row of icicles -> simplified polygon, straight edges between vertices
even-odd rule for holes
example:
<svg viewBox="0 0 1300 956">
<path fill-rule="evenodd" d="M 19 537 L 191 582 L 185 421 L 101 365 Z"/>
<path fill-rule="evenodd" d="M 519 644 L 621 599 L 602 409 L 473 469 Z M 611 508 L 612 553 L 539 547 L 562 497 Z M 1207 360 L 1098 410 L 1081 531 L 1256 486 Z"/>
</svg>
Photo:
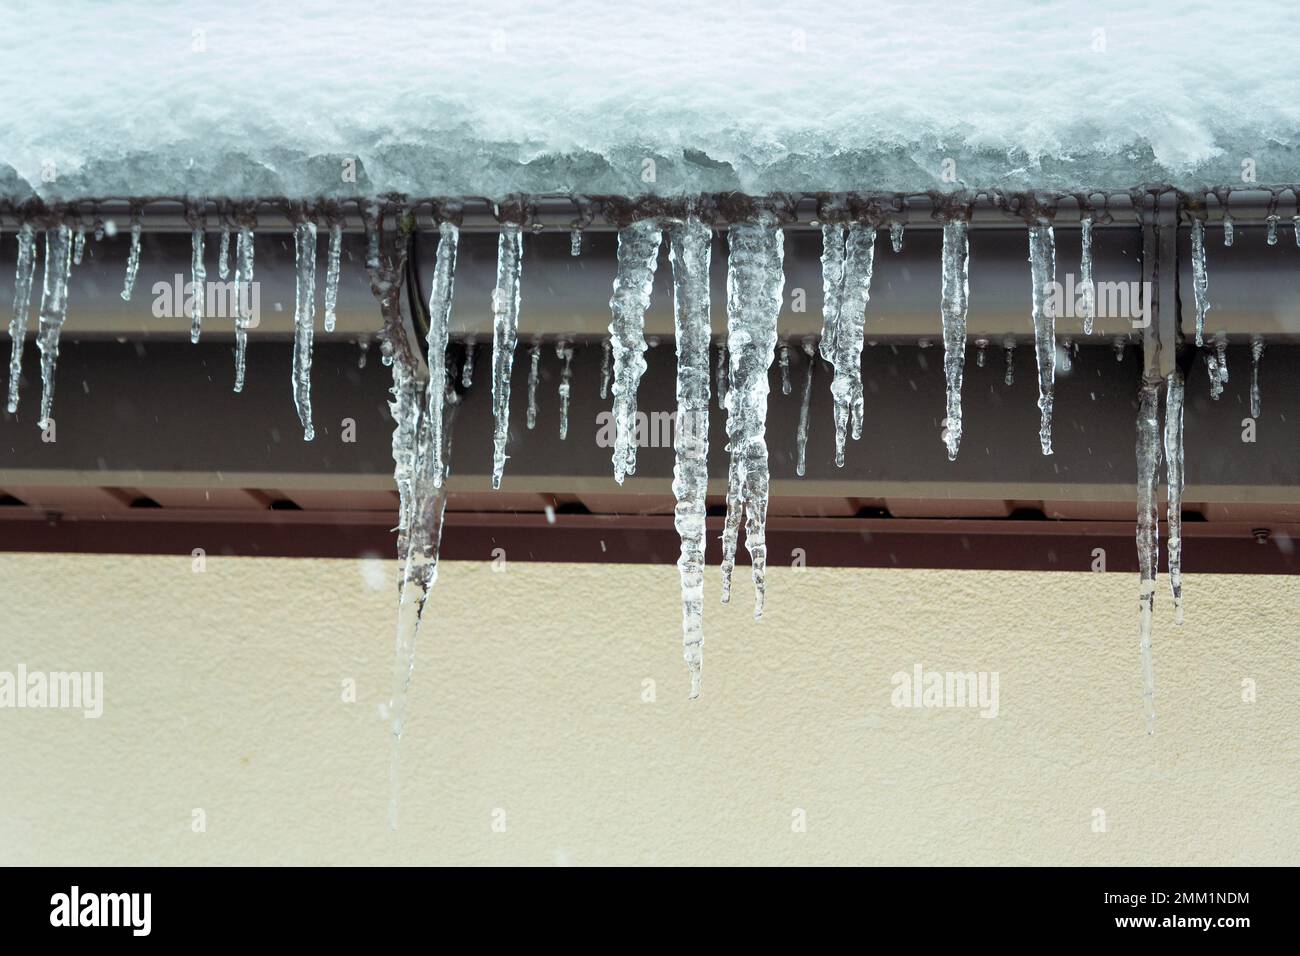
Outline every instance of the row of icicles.
<svg viewBox="0 0 1300 956">
<path fill-rule="evenodd" d="M 41 356 L 42 394 L 38 427 L 46 427 L 51 414 L 60 334 L 67 316 L 70 269 L 82 262 L 87 237 L 85 228 L 61 223 L 45 230 L 44 277 L 36 340 Z M 294 225 L 296 273 L 295 338 L 293 378 L 295 404 L 308 442 L 315 436 L 311 417 L 310 370 L 315 313 L 315 256 L 318 225 L 303 216 Z M 254 232 L 250 225 L 242 225 L 235 229 L 226 226 L 221 232 L 217 274 L 224 281 L 232 276 L 238 310 L 235 319 L 236 342 L 234 391 L 243 391 L 247 337 L 253 321 L 248 291 L 254 280 Z M 10 323 L 11 357 L 6 410 L 12 415 L 18 410 L 22 354 L 36 263 L 36 235 L 30 223 L 19 226 L 13 316 Z M 191 342 L 199 343 L 206 301 L 205 227 L 193 221 L 191 233 Z M 334 331 L 343 225 L 336 221 L 330 224 L 325 299 L 324 331 Z M 131 301 L 140 265 L 142 225 L 138 217 L 133 217 L 122 299 Z M 95 224 L 96 241 L 116 232 L 113 222 Z M 232 235 L 234 239 L 234 265 L 231 261 Z"/>
<path fill-rule="evenodd" d="M 713 228 L 699 219 L 638 221 L 619 229 L 606 360 L 611 362 L 615 441 L 612 464 L 616 482 L 636 472 L 636 391 L 646 367 L 645 318 L 663 239 L 667 235 L 673 279 L 677 364 L 674 489 L 679 536 L 684 650 L 694 698 L 700 690 L 710 376 L 710 263 Z M 402 595 L 422 608 L 436 570 L 450 439 L 449 416 L 458 401 L 445 368 L 459 229 L 442 222 L 429 308 L 427 382 L 391 318 L 406 251 L 386 245 L 378 204 L 363 205 L 372 288 L 385 306 L 384 361 L 393 368 L 395 476 L 402 499 L 399 526 Z M 756 619 L 762 615 L 766 564 L 765 526 L 769 480 L 765 427 L 770 365 L 780 355 L 784 392 L 789 392 L 787 345 L 778 348 L 777 321 L 783 303 L 783 230 L 774 219 L 762 218 L 728 228 L 727 337 L 719 356 L 719 403 L 726 410 L 729 459 L 722 562 L 722 601 L 728 602 L 742 520 L 752 564 Z M 864 408 L 861 362 L 877 235 L 875 224 L 822 224 L 823 326 L 817 351 L 832 366 L 836 464 L 843 467 L 846 435 L 861 436 Z M 518 336 L 523 228 L 506 222 L 499 232 L 497 280 L 493 296 L 493 488 L 500 487 L 506 461 L 511 373 Z M 941 320 L 947 393 L 943 438 L 950 459 L 956 459 L 962 438 L 962 378 L 965 359 L 969 245 L 967 220 L 953 217 L 943 224 Z M 1053 225 L 1045 218 L 1027 226 L 1042 453 L 1052 455 L 1052 410 L 1058 346 L 1051 297 L 1057 267 Z M 1160 460 L 1156 385 L 1141 389 L 1138 422 L 1138 487 L 1144 689 L 1149 726 L 1153 720 L 1149 630 L 1156 568 L 1155 474 Z M 41 357 L 41 428 L 50 418 L 60 330 L 67 315 L 69 272 L 83 260 L 86 230 L 60 223 L 45 230 L 45 262 L 37 341 Z M 315 311 L 317 224 L 304 214 L 294 220 L 296 290 L 292 390 L 306 441 L 313 438 L 310 383 Z M 1182 374 L 1167 381 L 1164 446 L 1169 492 L 1168 566 L 1177 620 L 1182 623 L 1180 505 L 1182 483 Z M 250 319 L 245 291 L 254 280 L 254 229 L 243 223 L 220 230 L 219 276 L 233 276 L 239 305 L 235 326 L 235 391 L 242 391 Z M 19 227 L 8 401 L 9 413 L 17 411 L 22 351 L 36 261 L 36 232 L 25 223 Z M 1192 220 L 1192 241 L 1197 345 L 1202 347 L 1209 304 L 1203 220 Z M 323 329 L 333 332 L 339 280 L 342 223 L 329 221 Z M 1092 273 L 1093 219 L 1083 217 L 1081 273 L 1083 334 L 1091 334 L 1095 312 Z M 405 638 L 399 626 L 399 680 L 394 695 L 394 737 L 400 737 L 401 704 L 413 657 L 418 610 Z M 1214 399 L 1228 380 L 1225 334 L 1218 333 L 1207 356 Z M 133 216 L 122 298 L 130 300 L 140 265 L 141 222 Z M 206 283 L 204 224 L 192 218 L 192 282 L 199 291 Z M 797 438 L 797 473 L 804 474 L 811 374 L 807 376 Z M 528 426 L 534 427 L 539 344 L 530 348 Z M 565 365 L 559 393 L 567 410 L 573 346 L 562 340 L 556 348 Z M 205 297 L 192 296 L 191 341 L 199 342 Z M 1258 362 L 1264 343 L 1255 337 L 1251 409 L 1259 415 Z M 896 222 L 888 229 L 893 249 L 901 252 L 904 226 Z M 1268 243 L 1277 243 L 1275 216 L 1269 219 Z M 581 252 L 581 232 L 573 231 L 572 253 Z M 1224 222 L 1225 244 L 1232 245 L 1231 219 Z M 468 386 L 472 356 L 461 373 Z M 802 347 L 811 359 L 814 343 L 807 339 Z M 96 226 L 96 239 L 113 227 Z M 977 340 L 981 366 L 985 340 Z"/>
</svg>

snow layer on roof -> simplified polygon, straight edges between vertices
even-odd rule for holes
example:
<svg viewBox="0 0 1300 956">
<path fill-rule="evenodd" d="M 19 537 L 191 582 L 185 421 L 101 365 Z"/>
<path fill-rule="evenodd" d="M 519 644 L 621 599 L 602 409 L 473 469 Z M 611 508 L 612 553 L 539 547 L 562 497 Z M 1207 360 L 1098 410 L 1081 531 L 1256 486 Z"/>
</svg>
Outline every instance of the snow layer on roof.
<svg viewBox="0 0 1300 956">
<path fill-rule="evenodd" d="M 304 197 L 385 192 L 500 197 L 510 193 L 669 194 L 739 189 L 752 193 L 792 190 L 1121 187 L 1160 181 L 1186 186 L 1240 184 L 1247 160 L 1264 185 L 1300 182 L 1300 51 L 1293 0 L 1247 3 L 1137 0 L 854 3 L 836 2 L 561 2 L 433 4 L 320 0 L 307 4 L 9 0 L 0 42 L 0 195 L 69 198 L 163 195 Z M 356 161 L 356 183 L 344 178 L 347 159 Z"/>
</svg>

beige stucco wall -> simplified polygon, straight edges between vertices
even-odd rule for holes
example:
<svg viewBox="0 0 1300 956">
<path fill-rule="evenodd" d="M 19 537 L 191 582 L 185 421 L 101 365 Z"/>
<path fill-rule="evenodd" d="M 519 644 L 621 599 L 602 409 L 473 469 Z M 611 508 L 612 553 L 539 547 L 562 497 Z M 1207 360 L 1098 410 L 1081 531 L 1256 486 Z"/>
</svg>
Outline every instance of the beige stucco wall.
<svg viewBox="0 0 1300 956">
<path fill-rule="evenodd" d="M 446 563 L 411 691 L 401 830 L 387 832 L 387 734 L 377 709 L 389 696 L 394 595 L 384 570 L 361 562 L 210 558 L 205 573 L 192 573 L 189 558 L 0 555 L 0 669 L 103 670 L 107 704 L 99 721 L 66 711 L 0 710 L 0 863 L 905 863 L 1300 863 L 1300 666 L 1296 578 L 1189 577 L 1187 627 L 1175 630 L 1163 592 L 1156 636 L 1159 724 L 1154 739 L 1143 735 L 1133 582 L 1127 575 L 774 569 L 765 622 L 750 620 L 748 581 L 741 579 L 737 606 L 716 607 L 717 571 L 710 569 L 704 698 L 689 704 L 680 654 L 675 570 L 669 566 L 510 565 L 500 574 L 485 564 Z M 928 669 L 998 671 L 1000 716 L 984 720 L 971 711 L 893 708 L 891 675 L 921 662 Z M 356 680 L 359 702 L 342 702 L 343 680 Z M 1257 681 L 1257 701 L 1242 701 L 1242 678 Z M 193 809 L 206 812 L 206 833 L 192 832 Z M 796 809 L 806 813 L 807 832 L 791 832 Z M 642 702 L 645 679 L 655 680 L 655 702 Z M 505 833 L 491 829 L 496 809 L 505 810 Z"/>
</svg>

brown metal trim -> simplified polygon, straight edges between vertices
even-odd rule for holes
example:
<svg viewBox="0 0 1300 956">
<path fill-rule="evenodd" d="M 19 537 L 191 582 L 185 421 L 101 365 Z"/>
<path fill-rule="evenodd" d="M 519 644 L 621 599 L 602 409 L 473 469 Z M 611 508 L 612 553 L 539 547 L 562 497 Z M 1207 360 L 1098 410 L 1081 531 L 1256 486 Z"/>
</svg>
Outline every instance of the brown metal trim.
<svg viewBox="0 0 1300 956">
<path fill-rule="evenodd" d="M 772 518 L 768 528 L 769 565 L 790 566 L 799 548 L 808 567 L 879 567 L 988 570 L 1092 571 L 1098 549 L 1104 549 L 1106 571 L 1136 572 L 1132 522 L 945 519 Z M 48 515 L 26 508 L 0 508 L 0 551 L 190 555 L 198 547 L 209 556 L 337 557 L 390 556 L 394 550 L 391 514 L 269 511 L 251 517 L 248 511 L 141 509 L 106 514 Z M 678 541 L 670 516 L 554 515 L 457 513 L 447 515 L 442 555 L 445 560 L 489 561 L 499 547 L 508 561 L 672 564 L 678 557 Z M 1190 573 L 1300 573 L 1294 543 L 1300 539 L 1300 524 L 1275 524 L 1261 542 L 1251 526 L 1232 521 L 1184 525 L 1184 570 Z M 708 519 L 712 540 L 716 541 L 723 519 Z M 715 563 L 721 552 L 714 544 L 708 557 Z"/>
</svg>

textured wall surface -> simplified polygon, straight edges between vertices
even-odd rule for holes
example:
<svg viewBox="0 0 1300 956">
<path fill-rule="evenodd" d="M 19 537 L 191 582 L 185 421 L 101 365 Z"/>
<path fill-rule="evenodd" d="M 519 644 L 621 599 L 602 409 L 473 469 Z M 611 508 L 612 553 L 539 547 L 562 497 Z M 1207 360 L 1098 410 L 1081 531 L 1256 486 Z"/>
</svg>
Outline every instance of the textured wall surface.
<svg viewBox="0 0 1300 956">
<path fill-rule="evenodd" d="M 1297 578 L 1189 577 L 1187 626 L 1177 630 L 1162 590 L 1155 639 L 1159 721 L 1154 739 L 1143 734 L 1134 580 L 1126 575 L 774 569 L 764 623 L 751 621 L 748 578 L 740 577 L 733 607 L 717 607 L 717 569 L 708 572 L 704 696 L 690 704 L 681 656 L 675 568 L 639 566 L 445 564 L 418 656 L 409 709 L 400 831 L 387 831 L 387 732 L 378 710 L 389 696 L 394 588 L 379 562 L 212 558 L 198 575 L 187 558 L 1 555 L 0 669 L 104 671 L 105 711 L 98 721 L 68 711 L 0 709 L 0 863 L 1032 863 L 1300 863 L 1300 658 L 1296 646 Z M 901 709 L 891 705 L 891 675 L 921 665 L 937 670 L 998 672 L 999 716 L 984 720 L 972 709 Z M 204 810 L 207 832 L 192 832 L 194 809 Z M 1255 680 L 1257 700 L 1243 701 L 1243 679 Z M 357 702 L 344 702 L 344 681 L 356 680 Z"/>
</svg>

